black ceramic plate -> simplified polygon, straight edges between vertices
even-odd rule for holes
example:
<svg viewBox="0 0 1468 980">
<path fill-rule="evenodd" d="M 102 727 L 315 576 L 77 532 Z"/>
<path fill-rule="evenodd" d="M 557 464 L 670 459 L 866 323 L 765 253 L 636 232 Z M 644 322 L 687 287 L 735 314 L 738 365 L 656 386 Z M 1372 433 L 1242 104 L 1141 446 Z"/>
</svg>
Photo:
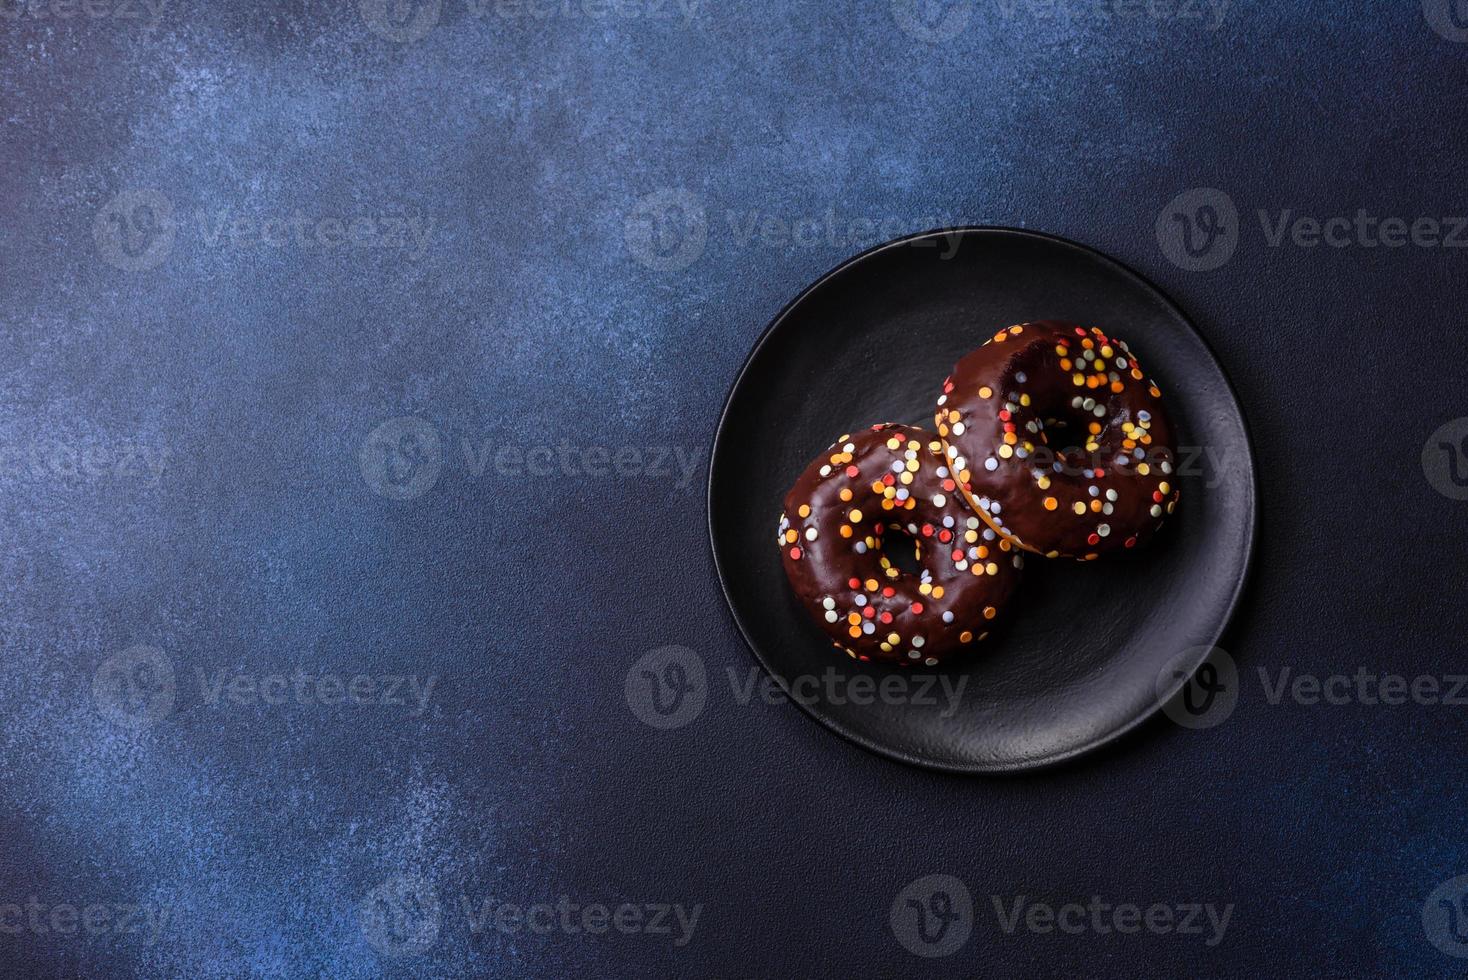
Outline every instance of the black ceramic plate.
<svg viewBox="0 0 1468 980">
<path fill-rule="evenodd" d="M 1074 242 L 1026 231 L 993 227 L 923 234 L 882 245 L 843 264 L 807 289 L 774 320 L 756 345 L 730 391 L 712 451 L 708 505 L 713 556 L 734 618 L 760 662 L 822 724 L 858 745 L 903 762 L 951 771 L 1005 771 L 1053 764 L 1101 746 L 1140 723 L 1181 687 L 1222 633 L 1241 592 L 1254 540 L 1256 495 L 1252 455 L 1239 404 L 1210 349 L 1179 309 L 1155 287 L 1118 262 Z M 908 671 L 856 663 L 835 649 L 796 603 L 787 585 L 774 539 L 784 496 L 804 466 L 842 433 L 887 420 L 930 427 L 933 405 L 945 376 L 960 357 L 1007 324 L 1049 318 L 1099 325 L 1126 339 L 1163 391 L 1179 430 L 1181 503 L 1159 537 L 1138 553 L 1084 564 L 1030 558 L 1011 623 L 945 675 L 950 691 L 964 683 L 956 708 L 938 684 L 923 698 Z M 910 678 L 895 698 L 876 695 L 850 679 L 860 673 Z"/>
</svg>

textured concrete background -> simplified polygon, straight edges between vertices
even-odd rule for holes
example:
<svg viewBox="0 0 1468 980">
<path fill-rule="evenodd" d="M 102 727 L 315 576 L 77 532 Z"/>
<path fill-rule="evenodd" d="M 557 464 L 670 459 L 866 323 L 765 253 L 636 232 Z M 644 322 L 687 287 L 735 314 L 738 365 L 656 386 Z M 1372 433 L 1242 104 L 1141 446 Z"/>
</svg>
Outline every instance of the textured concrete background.
<svg viewBox="0 0 1468 980">
<path fill-rule="evenodd" d="M 1467 706 L 1270 703 L 1257 672 L 1445 674 L 1464 667 L 1465 510 L 1433 432 L 1465 414 L 1464 250 L 1336 232 L 1340 247 L 1270 238 L 1281 216 L 1439 218 L 1468 214 L 1462 164 L 1468 102 L 1468 12 L 1441 2 L 1190 3 L 1070 2 L 590 2 L 274 3 L 0 0 L 0 641 L 0 965 L 13 976 L 907 976 L 930 969 L 979 975 L 1460 975 L 1468 945 L 1430 933 L 1437 886 L 1468 871 Z M 1241 390 L 1260 457 L 1263 517 L 1253 589 L 1227 641 L 1244 681 L 1236 711 L 1200 733 L 1159 721 L 1111 752 L 1051 774 L 999 780 L 947 778 L 894 765 L 839 742 L 788 705 L 741 704 L 725 675 L 752 665 L 723 608 L 704 539 L 703 466 L 726 387 L 767 320 L 809 280 L 879 238 L 954 222 L 1032 226 L 1101 247 L 1156 280 L 1193 315 Z M 1059 904 L 1233 903 L 1226 936 L 1003 931 L 990 898 Z M 702 906 L 691 939 L 638 930 L 472 929 L 463 905 L 559 903 Z M 928 874 L 954 875 L 974 896 L 970 939 L 946 959 L 917 958 L 888 914 L 906 885 Z M 655 729 L 625 678 L 646 651 L 686 646 L 708 670 L 703 710 L 675 729 Z M 1190 258 L 1173 215 L 1224 223 L 1211 250 Z"/>
</svg>

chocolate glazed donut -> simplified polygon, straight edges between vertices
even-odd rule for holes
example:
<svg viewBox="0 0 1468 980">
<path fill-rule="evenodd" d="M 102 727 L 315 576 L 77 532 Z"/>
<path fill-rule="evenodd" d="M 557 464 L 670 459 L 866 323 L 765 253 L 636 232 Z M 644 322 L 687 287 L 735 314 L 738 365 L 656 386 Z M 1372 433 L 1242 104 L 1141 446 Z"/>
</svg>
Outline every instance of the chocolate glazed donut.
<svg viewBox="0 0 1468 980">
<path fill-rule="evenodd" d="M 934 420 L 946 455 L 968 501 L 992 528 L 1019 547 L 1051 557 L 1065 556 L 1087 560 L 1142 544 L 1175 508 L 1179 493 L 1173 473 L 1174 435 L 1158 387 L 1147 378 L 1125 342 L 1098 329 L 1053 320 L 1011 326 L 959 361 L 938 399 Z"/>
<path fill-rule="evenodd" d="M 1023 560 L 1017 549 L 980 521 L 963 502 L 935 434 L 904 425 L 883 424 L 853 435 L 844 435 L 806 468 L 787 496 L 777 532 L 785 571 L 798 598 L 819 626 L 853 659 L 903 665 L 936 666 L 983 639 L 1013 597 Z M 883 550 L 903 543 L 916 552 L 917 572 L 903 571 Z"/>
</svg>

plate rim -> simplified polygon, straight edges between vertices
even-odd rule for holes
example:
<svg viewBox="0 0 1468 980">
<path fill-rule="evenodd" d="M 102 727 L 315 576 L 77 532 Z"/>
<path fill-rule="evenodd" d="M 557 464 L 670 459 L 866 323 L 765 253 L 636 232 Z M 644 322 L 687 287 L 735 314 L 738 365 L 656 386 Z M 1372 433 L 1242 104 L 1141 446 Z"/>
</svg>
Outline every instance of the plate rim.
<svg viewBox="0 0 1468 980">
<path fill-rule="evenodd" d="M 775 680 L 785 694 L 791 695 L 786 679 L 775 671 L 757 647 L 730 594 L 726 564 L 714 533 L 715 469 L 733 402 L 759 353 L 787 318 L 805 299 L 839 275 L 882 252 L 935 236 L 952 234 L 1026 237 L 1083 253 L 1118 271 L 1157 297 L 1198 340 L 1217 369 L 1240 420 L 1244 446 L 1249 498 L 1249 517 L 1241 571 L 1215 635 L 1201 648 L 1211 651 L 1233 622 L 1252 572 L 1258 532 L 1258 484 L 1253 437 L 1236 388 L 1211 343 L 1182 308 L 1154 282 L 1130 266 L 1099 249 L 1057 234 L 1003 225 L 960 225 L 928 229 L 885 241 L 846 258 L 805 286 L 772 317 L 748 352 L 730 384 L 718 415 L 710 450 L 704 502 L 708 541 L 725 609 L 733 621 L 744 644 L 764 672 Z M 1104 735 L 1063 751 L 1032 760 L 995 763 L 949 763 L 926 758 L 885 745 L 845 728 L 837 720 L 824 716 L 797 696 L 786 698 L 826 730 L 876 756 L 926 770 L 963 775 L 991 775 L 1051 769 L 1114 744 L 1157 715 L 1166 703 L 1174 699 L 1207 659 L 1207 652 L 1188 665 L 1187 671 L 1153 705 Z"/>
</svg>

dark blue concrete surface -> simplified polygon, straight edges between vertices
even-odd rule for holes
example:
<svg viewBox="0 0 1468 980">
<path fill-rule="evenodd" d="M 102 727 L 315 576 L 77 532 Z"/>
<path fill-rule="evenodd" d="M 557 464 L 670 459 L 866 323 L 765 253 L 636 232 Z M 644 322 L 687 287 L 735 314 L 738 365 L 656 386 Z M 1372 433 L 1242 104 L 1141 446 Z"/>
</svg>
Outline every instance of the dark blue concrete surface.
<svg viewBox="0 0 1468 980">
<path fill-rule="evenodd" d="M 1465 668 L 1465 504 L 1433 489 L 1421 461 L 1434 429 L 1468 413 L 1463 311 L 1468 252 L 1448 246 L 1270 243 L 1279 214 L 1449 219 L 1466 213 L 1468 15 L 1441 2 L 1232 3 L 1191 18 L 1191 2 L 710 2 L 351 4 L 0 0 L 0 643 L 0 965 L 14 976 L 814 976 L 895 975 L 1456 976 L 1464 965 L 1429 941 L 1422 914 L 1437 886 L 1468 871 L 1467 706 L 1269 703 L 1257 672 L 1444 674 Z M 1000 780 L 946 778 L 881 761 L 833 738 L 789 705 L 740 704 L 725 675 L 752 665 L 723 608 L 705 544 L 703 465 L 726 387 L 766 321 L 810 279 L 879 238 L 956 222 L 1031 226 L 1096 245 L 1151 276 L 1196 318 L 1244 397 L 1261 466 L 1262 526 L 1254 583 L 1228 642 L 1245 682 L 1236 712 L 1206 732 L 1157 723 L 1105 755 L 1049 774 Z M 1003 932 L 989 896 L 1059 904 L 1233 904 L 1225 937 Z M 691 938 L 627 930 L 471 929 L 462 905 L 559 903 L 700 906 Z M 931 873 L 957 876 L 975 899 L 971 938 L 949 958 L 924 960 L 904 949 L 888 911 L 908 883 Z M 643 724 L 625 680 L 640 656 L 670 644 L 694 650 L 709 679 L 702 713 L 675 730 Z M 1240 217 L 1203 272 L 1155 230 L 1177 195 L 1196 187 L 1222 190 Z"/>
</svg>

